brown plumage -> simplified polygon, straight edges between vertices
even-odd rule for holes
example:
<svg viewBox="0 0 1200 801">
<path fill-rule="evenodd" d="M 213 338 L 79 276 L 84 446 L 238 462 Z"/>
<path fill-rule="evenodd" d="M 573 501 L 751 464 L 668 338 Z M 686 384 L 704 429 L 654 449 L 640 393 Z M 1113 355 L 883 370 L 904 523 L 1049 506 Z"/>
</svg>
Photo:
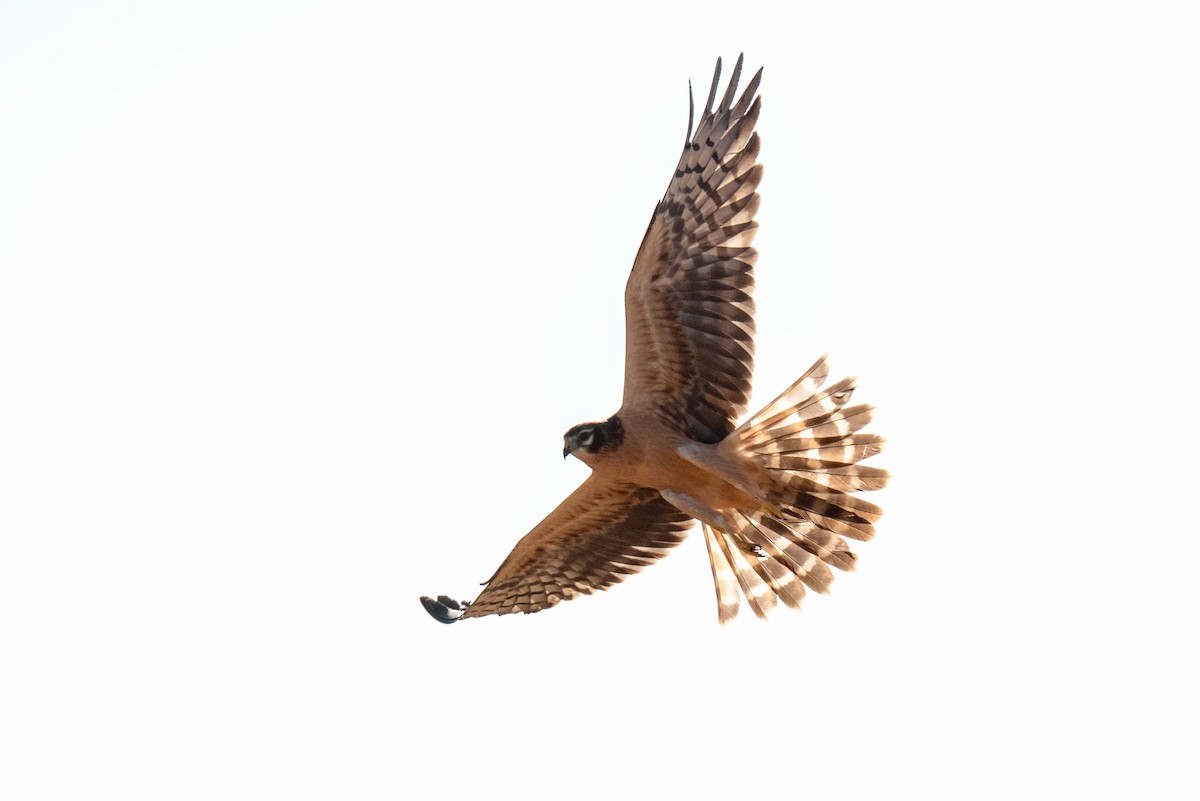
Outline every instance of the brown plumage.
<svg viewBox="0 0 1200 801">
<path fill-rule="evenodd" d="M 750 395 L 753 364 L 755 231 L 762 166 L 757 163 L 760 69 L 737 97 L 742 57 L 718 103 L 719 59 L 707 101 L 694 132 L 690 129 L 678 167 L 652 217 L 625 290 L 627 340 L 624 395 L 620 410 L 606 421 L 575 426 L 564 436 L 564 456 L 574 454 L 594 470 L 585 482 L 517 544 L 473 603 L 422 597 L 426 609 L 441 622 L 492 614 L 538 611 L 575 596 L 604 589 L 653 562 L 682 540 L 693 519 L 701 521 L 713 571 L 721 623 L 736 615 L 741 594 L 760 618 L 778 603 L 798 607 L 806 588 L 826 593 L 833 578 L 830 569 L 853 570 L 855 558 L 843 538 L 870 539 L 881 510 L 854 493 L 884 487 L 888 473 L 858 463 L 882 450 L 883 439 L 860 431 L 872 416 L 869 405 L 847 406 L 855 381 L 846 378 L 822 390 L 829 373 L 823 357 L 780 397 L 738 426 Z"/>
</svg>

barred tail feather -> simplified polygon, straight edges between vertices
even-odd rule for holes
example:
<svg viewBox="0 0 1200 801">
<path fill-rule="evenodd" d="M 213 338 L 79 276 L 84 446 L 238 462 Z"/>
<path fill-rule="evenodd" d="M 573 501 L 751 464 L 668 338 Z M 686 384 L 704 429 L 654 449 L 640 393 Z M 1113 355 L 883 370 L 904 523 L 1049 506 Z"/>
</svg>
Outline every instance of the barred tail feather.
<svg viewBox="0 0 1200 801">
<path fill-rule="evenodd" d="M 740 604 L 738 573 L 733 566 L 730 555 L 726 551 L 727 545 L 724 534 L 713 529 L 707 524 L 701 524 L 712 569 L 717 598 L 719 623 L 723 625 L 736 617 Z"/>
<path fill-rule="evenodd" d="M 753 612 L 761 619 L 766 619 L 768 612 L 774 608 L 780 594 L 777 581 L 771 576 L 780 572 L 776 569 L 764 569 L 760 564 L 757 553 L 747 558 L 746 550 L 751 549 L 749 543 L 725 532 L 712 529 L 705 524 L 704 528 L 711 555 L 715 549 L 720 553 L 720 559 L 712 563 L 718 592 L 719 620 L 723 624 L 737 614 L 738 602 L 735 592 L 731 610 L 726 615 L 730 602 L 727 590 L 735 584 L 740 588 Z M 723 586 L 726 596 L 722 598 Z"/>
<path fill-rule="evenodd" d="M 812 531 L 820 531 L 814 524 L 806 522 L 789 523 L 764 513 L 740 514 L 730 519 L 731 531 L 718 531 L 704 524 L 703 529 L 710 556 L 717 593 L 719 621 L 724 624 L 736 616 L 739 605 L 738 588 L 744 594 L 750 607 L 757 617 L 765 619 L 779 601 L 791 608 L 799 608 L 808 588 L 823 595 L 829 591 L 833 576 L 830 565 L 846 570 L 853 569 L 854 557 L 839 537 L 830 543 L 826 531 L 810 537 Z"/>
<path fill-rule="evenodd" d="M 830 590 L 833 570 L 853 571 L 857 559 L 845 539 L 870 540 L 883 510 L 855 493 L 884 488 L 889 478 L 887 471 L 859 463 L 883 450 L 884 438 L 861 431 L 873 418 L 871 405 L 847 406 L 856 384 L 850 377 L 821 389 L 830 372 L 824 356 L 785 392 L 745 422 L 726 440 L 751 463 L 766 471 L 771 479 L 766 499 L 768 508 L 754 512 L 738 511 L 725 515 L 730 530 L 722 531 L 703 526 L 717 590 L 719 620 L 723 623 L 737 615 L 739 587 L 755 614 L 763 619 L 778 602 L 797 608 L 808 589 L 824 594 Z"/>
</svg>

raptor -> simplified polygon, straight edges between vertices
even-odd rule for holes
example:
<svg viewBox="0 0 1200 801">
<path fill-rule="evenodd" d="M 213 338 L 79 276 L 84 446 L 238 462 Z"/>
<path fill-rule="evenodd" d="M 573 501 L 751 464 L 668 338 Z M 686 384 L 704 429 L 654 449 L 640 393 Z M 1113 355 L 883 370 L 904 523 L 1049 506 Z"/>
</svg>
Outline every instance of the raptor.
<svg viewBox="0 0 1200 801">
<path fill-rule="evenodd" d="M 824 356 L 771 403 L 739 424 L 749 402 L 753 364 L 755 231 L 762 166 L 758 163 L 761 68 L 737 95 L 744 60 L 740 57 L 718 102 L 721 63 L 718 59 L 707 101 L 694 130 L 695 108 L 691 102 L 684 149 L 663 198 L 658 202 L 635 259 L 625 290 L 626 348 L 623 399 L 616 413 L 604 420 L 573 426 L 564 436 L 563 455 L 581 458 L 593 471 L 583 484 L 517 543 L 474 601 L 421 597 L 426 610 L 441 623 L 485 615 L 538 612 L 567 599 L 605 589 L 666 555 L 699 520 L 710 558 L 721 624 L 736 616 L 742 595 L 760 618 L 780 603 L 796 609 L 808 590 L 827 592 L 834 577 L 831 569 L 852 570 L 856 559 L 846 540 L 869 540 L 882 510 L 858 494 L 885 486 L 889 473 L 860 463 L 881 451 L 884 439 L 863 431 L 873 412 L 869 405 L 848 405 L 856 382 L 850 377 L 825 385 L 830 373 Z"/>
</svg>

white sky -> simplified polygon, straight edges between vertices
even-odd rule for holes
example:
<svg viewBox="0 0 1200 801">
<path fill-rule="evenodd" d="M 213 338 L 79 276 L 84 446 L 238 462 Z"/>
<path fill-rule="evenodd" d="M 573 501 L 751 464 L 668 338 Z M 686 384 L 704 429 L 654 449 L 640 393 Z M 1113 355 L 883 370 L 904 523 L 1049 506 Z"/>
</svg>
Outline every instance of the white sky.
<svg viewBox="0 0 1200 801">
<path fill-rule="evenodd" d="M 400 798 L 531 797 L 920 798 L 1195 797 L 1196 763 L 1195 436 L 1195 273 L 1200 196 L 1197 28 L 1180 3 L 730 3 L 559 5 L 453 3 L 412 12 L 395 3 L 111 2 L 0 5 L 0 644 L 0 796 L 7 798 Z M 757 386 L 764 403 L 826 351 L 838 373 L 855 373 L 892 446 L 877 462 L 896 473 L 877 541 L 859 547 L 860 569 L 801 611 L 719 628 L 703 542 L 693 537 L 665 561 L 608 592 L 534 615 L 438 626 L 416 602 L 421 593 L 470 598 L 517 540 L 585 476 L 586 466 L 559 458 L 562 431 L 617 408 L 623 355 L 621 287 L 655 201 L 666 186 L 686 128 L 688 78 L 703 98 L 715 58 L 745 50 L 750 71 L 765 64 Z"/>
</svg>

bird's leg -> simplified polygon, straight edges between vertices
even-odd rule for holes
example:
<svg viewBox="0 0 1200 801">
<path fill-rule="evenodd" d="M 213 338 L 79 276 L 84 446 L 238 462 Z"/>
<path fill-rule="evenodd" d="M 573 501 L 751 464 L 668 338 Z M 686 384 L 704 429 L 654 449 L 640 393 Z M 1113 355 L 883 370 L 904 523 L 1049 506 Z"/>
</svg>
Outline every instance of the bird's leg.
<svg viewBox="0 0 1200 801">
<path fill-rule="evenodd" d="M 728 532 L 733 530 L 725 516 L 716 510 L 688 495 L 671 490 L 659 490 L 662 497 L 681 511 L 719 531 Z"/>
<path fill-rule="evenodd" d="M 699 520 L 711 528 L 730 536 L 740 550 L 749 555 L 760 559 L 766 556 L 765 552 L 757 545 L 742 538 L 735 527 L 731 526 L 727 518 L 720 512 L 685 494 L 669 490 L 659 490 L 662 497 L 681 511 Z"/>
<path fill-rule="evenodd" d="M 767 499 L 764 493 L 744 471 L 741 467 L 722 455 L 718 449 L 696 443 L 688 443 L 678 447 L 676 451 L 681 457 L 721 478 L 758 502 L 760 511 L 773 518 L 782 518 L 783 512 L 781 508 Z"/>
</svg>

